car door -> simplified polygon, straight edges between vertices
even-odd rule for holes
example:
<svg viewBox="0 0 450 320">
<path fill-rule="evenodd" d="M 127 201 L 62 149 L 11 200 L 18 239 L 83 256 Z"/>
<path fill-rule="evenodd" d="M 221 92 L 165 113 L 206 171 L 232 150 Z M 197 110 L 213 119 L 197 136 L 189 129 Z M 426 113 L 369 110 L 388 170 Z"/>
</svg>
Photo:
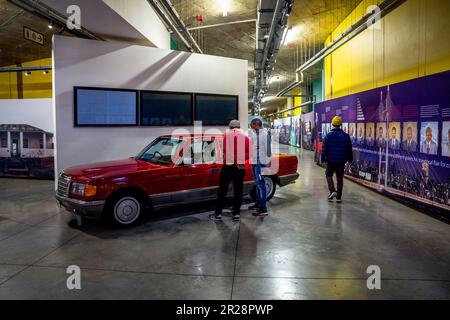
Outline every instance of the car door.
<svg viewBox="0 0 450 320">
<path fill-rule="evenodd" d="M 179 175 L 177 179 L 177 184 L 176 189 L 172 194 L 172 199 L 174 203 L 199 202 L 216 198 L 220 175 L 221 165 L 217 163 L 218 156 L 217 149 L 217 142 L 215 138 L 207 138 L 199 137 L 192 139 L 189 147 L 183 156 L 183 160 L 175 169 Z"/>
</svg>

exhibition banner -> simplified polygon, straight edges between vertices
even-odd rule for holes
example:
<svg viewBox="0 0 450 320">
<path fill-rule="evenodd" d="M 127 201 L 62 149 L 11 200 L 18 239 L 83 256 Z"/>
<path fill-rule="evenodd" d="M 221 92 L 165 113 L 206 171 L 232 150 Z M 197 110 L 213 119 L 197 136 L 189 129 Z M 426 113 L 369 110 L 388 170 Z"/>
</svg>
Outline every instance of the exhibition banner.
<svg viewBox="0 0 450 320">
<path fill-rule="evenodd" d="M 304 149 L 313 151 L 314 149 L 314 112 L 308 112 L 310 113 L 303 114 L 301 117 L 302 135 L 301 137 L 302 141 L 301 145 Z"/>
<path fill-rule="evenodd" d="M 352 179 L 374 189 L 414 205 L 434 211 L 450 219 L 450 71 L 440 73 L 323 102 L 315 105 L 315 122 L 318 129 L 316 143 L 316 161 L 319 163 L 323 137 L 331 130 L 331 119 L 338 114 L 344 119 L 343 130 L 349 134 L 353 143 L 354 161 L 346 167 L 346 175 Z"/>
</svg>

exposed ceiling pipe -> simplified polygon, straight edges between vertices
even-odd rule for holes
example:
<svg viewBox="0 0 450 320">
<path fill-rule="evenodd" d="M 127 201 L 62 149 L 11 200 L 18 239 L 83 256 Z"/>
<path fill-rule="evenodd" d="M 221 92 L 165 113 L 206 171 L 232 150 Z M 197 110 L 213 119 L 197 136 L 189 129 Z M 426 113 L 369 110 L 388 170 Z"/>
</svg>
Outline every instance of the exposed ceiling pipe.
<svg viewBox="0 0 450 320">
<path fill-rule="evenodd" d="M 238 24 L 254 22 L 257 20 L 255 19 L 249 19 L 247 20 L 233 21 L 231 22 L 221 23 L 209 25 L 194 27 L 187 28 L 187 30 L 191 31 L 193 30 L 197 30 L 210 28 L 224 26 Z"/>
<path fill-rule="evenodd" d="M 287 112 L 293 111 L 306 105 L 311 104 L 315 104 L 316 102 L 316 96 L 314 95 L 312 96 L 307 96 L 310 97 L 310 100 L 303 103 L 297 106 L 287 109 L 275 112 L 268 115 L 267 116 L 267 117 L 271 117 L 275 115 L 281 114 Z M 290 95 L 294 97 L 300 96 L 298 97 L 304 97 L 304 95 Z"/>
<path fill-rule="evenodd" d="M 274 13 L 271 19 L 269 33 L 264 38 L 264 49 L 259 48 L 259 29 L 264 29 L 266 28 L 261 26 L 261 13 L 263 9 L 265 14 L 268 8 L 261 9 L 261 0 L 258 6 L 257 27 L 257 46 L 255 56 L 255 83 L 253 93 L 253 106 L 252 113 L 258 115 L 261 102 L 269 86 L 269 80 L 273 71 L 275 62 L 282 40 L 284 27 L 286 28 L 288 18 L 292 9 L 293 4 L 293 0 L 278 0 L 273 10 L 269 10 Z"/>
<path fill-rule="evenodd" d="M 42 71 L 50 71 L 52 70 L 52 66 L 30 66 L 28 67 L 25 66 L 21 67 L 1 67 L 0 69 L 0 73 L 11 72 L 23 72 Z"/>
<path fill-rule="evenodd" d="M 67 28 L 67 17 L 62 14 L 54 9 L 47 6 L 41 2 L 36 0 L 7 0 L 11 3 L 17 6 L 54 24 L 64 28 L 68 32 L 76 36 L 83 38 L 98 40 L 104 40 L 85 28 L 77 29 L 72 30 Z"/>
<path fill-rule="evenodd" d="M 296 72 L 301 73 L 305 71 L 322 60 L 346 43 L 365 30 L 371 25 L 370 20 L 375 19 L 380 19 L 382 18 L 406 1 L 407 0 L 386 0 L 379 5 L 380 11 L 378 14 L 370 13 L 365 16 L 354 24 L 343 33 L 340 35 L 328 45 L 303 64 L 297 68 Z M 299 83 L 295 81 L 279 92 L 276 96 L 282 96 L 299 85 Z"/>
<path fill-rule="evenodd" d="M 286 96 L 290 96 L 286 94 L 289 92 L 300 85 L 304 82 L 304 76 L 302 72 L 298 73 L 296 73 L 296 80 L 285 88 L 278 92 L 276 96 L 279 97 Z"/>
<path fill-rule="evenodd" d="M 182 41 L 188 50 L 194 53 L 203 53 L 199 46 L 186 27 L 180 16 L 178 14 L 170 0 L 148 0 L 169 31 L 175 33 Z"/>
</svg>

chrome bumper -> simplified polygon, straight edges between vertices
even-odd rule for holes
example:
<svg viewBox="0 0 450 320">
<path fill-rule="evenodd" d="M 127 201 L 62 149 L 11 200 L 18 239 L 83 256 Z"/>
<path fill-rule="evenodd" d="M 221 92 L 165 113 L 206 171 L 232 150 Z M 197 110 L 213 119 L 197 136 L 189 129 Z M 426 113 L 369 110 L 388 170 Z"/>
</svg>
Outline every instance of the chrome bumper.
<svg viewBox="0 0 450 320">
<path fill-rule="evenodd" d="M 281 187 L 285 186 L 289 184 L 295 183 L 295 182 L 299 177 L 299 173 L 294 173 L 296 174 L 293 174 L 282 176 L 279 177 L 279 183 Z"/>
<path fill-rule="evenodd" d="M 94 219 L 100 218 L 102 214 L 104 208 L 105 202 L 104 200 L 98 201 L 83 201 L 69 198 L 61 196 L 57 194 L 55 196 L 58 203 L 70 212 L 74 213 L 83 217 Z"/>
</svg>

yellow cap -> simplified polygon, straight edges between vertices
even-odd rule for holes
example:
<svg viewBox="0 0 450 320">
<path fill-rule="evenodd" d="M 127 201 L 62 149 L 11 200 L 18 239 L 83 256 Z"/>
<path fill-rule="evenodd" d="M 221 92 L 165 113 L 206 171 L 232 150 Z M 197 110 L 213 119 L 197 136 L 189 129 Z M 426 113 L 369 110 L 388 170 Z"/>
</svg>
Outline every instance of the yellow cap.
<svg viewBox="0 0 450 320">
<path fill-rule="evenodd" d="M 342 121 L 343 122 L 341 117 L 337 116 L 335 116 L 332 120 L 331 124 L 336 127 L 338 127 L 342 125 Z"/>
</svg>

